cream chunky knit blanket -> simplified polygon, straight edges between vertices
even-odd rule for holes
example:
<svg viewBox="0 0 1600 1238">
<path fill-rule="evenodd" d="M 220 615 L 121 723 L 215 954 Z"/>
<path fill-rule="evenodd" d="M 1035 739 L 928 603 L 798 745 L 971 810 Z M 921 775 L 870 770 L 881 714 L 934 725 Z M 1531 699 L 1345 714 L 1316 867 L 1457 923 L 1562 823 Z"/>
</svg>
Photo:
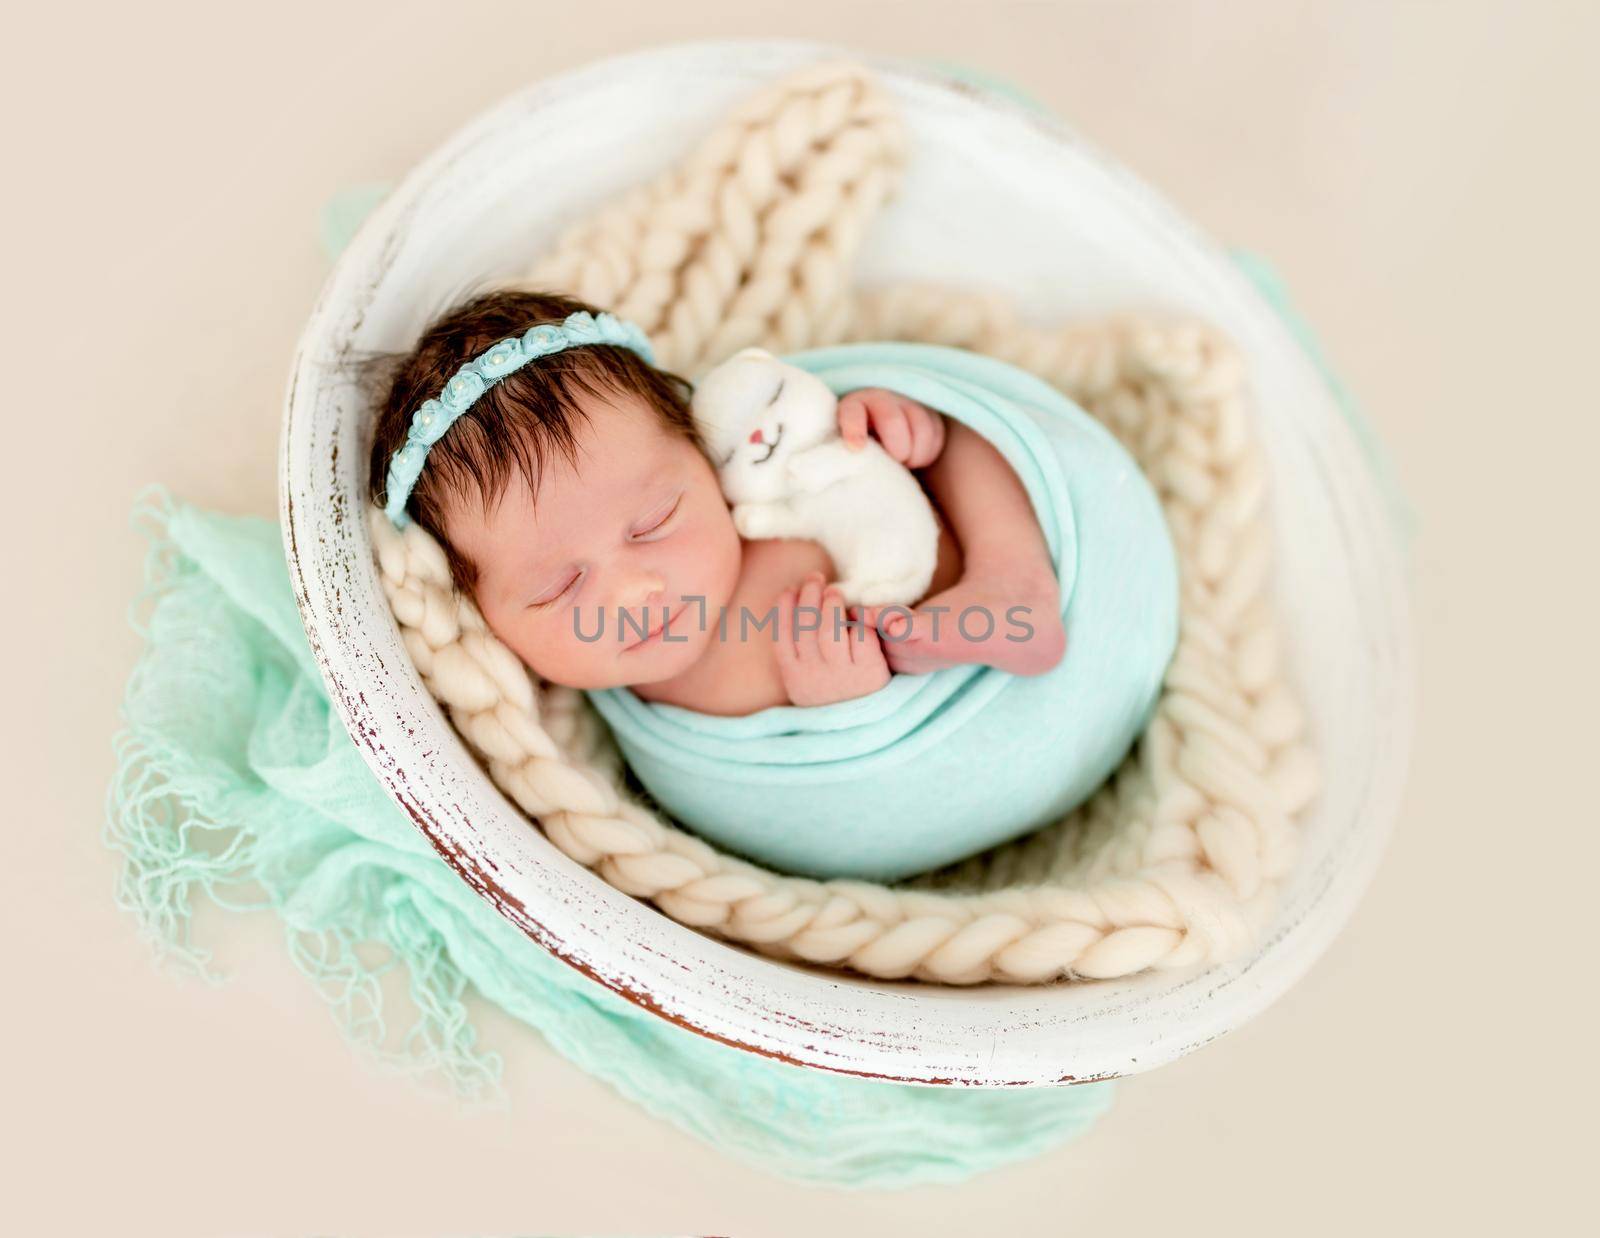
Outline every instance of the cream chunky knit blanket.
<svg viewBox="0 0 1600 1238">
<path fill-rule="evenodd" d="M 1181 636 L 1153 722 L 1125 765 L 1090 802 L 1060 822 L 948 869 L 895 886 L 781 876 L 720 852 L 639 804 L 625 787 L 616 750 L 579 692 L 539 682 L 489 633 L 471 601 L 453 592 L 442 552 L 416 524 L 399 534 L 374 506 L 370 522 L 385 590 L 421 676 L 497 782 L 568 856 L 679 921 L 776 957 L 827 964 L 874 976 L 960 984 L 1116 977 L 1148 969 L 1219 963 L 1251 949 L 1296 853 L 1295 817 L 1314 796 L 1319 778 L 1298 705 L 1281 672 L 1278 624 L 1266 588 L 1270 558 L 1263 461 L 1244 402 L 1241 361 L 1204 323 L 1123 318 L 1044 329 L 1024 325 L 1002 298 L 925 285 L 860 290 L 849 279 L 866 227 L 900 182 L 905 139 L 891 99 L 861 66 L 823 61 L 749 98 L 677 168 L 576 225 L 516 282 L 568 292 L 638 323 L 650 334 L 662 365 L 693 378 L 747 344 L 784 352 L 855 340 L 896 339 L 946 344 L 996 356 L 1049 380 L 1102 421 L 1142 465 L 1162 500 L 1181 568 Z"/>
</svg>

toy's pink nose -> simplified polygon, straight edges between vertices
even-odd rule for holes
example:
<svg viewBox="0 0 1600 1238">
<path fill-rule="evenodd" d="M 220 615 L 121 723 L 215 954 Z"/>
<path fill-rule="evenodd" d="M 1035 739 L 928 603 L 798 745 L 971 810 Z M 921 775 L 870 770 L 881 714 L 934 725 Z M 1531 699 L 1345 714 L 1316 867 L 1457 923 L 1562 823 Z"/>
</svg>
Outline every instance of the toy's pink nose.
<svg viewBox="0 0 1600 1238">
<path fill-rule="evenodd" d="M 763 437 L 761 429 L 757 427 L 750 435 L 748 441 L 753 444 L 759 444 L 763 443 Z"/>
</svg>

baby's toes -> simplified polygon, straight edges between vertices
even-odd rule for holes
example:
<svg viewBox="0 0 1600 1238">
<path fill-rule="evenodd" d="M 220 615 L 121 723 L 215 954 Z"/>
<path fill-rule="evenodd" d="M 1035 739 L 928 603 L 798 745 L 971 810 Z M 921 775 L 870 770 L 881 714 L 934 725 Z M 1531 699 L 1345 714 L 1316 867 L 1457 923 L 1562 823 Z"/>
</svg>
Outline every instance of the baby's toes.
<svg viewBox="0 0 1600 1238">
<path fill-rule="evenodd" d="M 863 610 L 864 622 L 876 633 L 881 633 L 888 644 L 903 642 L 911 635 L 912 620 L 903 607 L 893 606 L 886 607 L 874 606 L 865 606 Z"/>
<path fill-rule="evenodd" d="M 889 642 L 883 645 L 882 654 L 889 669 L 898 674 L 923 674 L 939 668 L 939 664 L 927 656 L 924 651 Z"/>
</svg>

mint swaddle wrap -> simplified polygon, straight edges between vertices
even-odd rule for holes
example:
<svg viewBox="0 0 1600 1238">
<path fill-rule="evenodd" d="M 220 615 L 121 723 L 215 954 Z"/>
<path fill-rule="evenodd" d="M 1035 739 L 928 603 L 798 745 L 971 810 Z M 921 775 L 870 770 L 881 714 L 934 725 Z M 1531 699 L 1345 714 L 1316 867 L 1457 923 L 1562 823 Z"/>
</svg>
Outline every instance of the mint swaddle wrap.
<svg viewBox="0 0 1600 1238">
<path fill-rule="evenodd" d="M 958 666 L 923 675 L 899 675 L 867 697 L 825 706 L 769 708 L 743 717 L 723 717 L 643 700 L 626 687 L 588 692 L 641 784 L 675 819 L 720 847 L 785 873 L 893 881 L 958 860 L 1048 823 L 1086 799 L 1118 765 L 1147 723 L 1176 643 L 1179 607 L 1176 561 L 1159 503 L 1136 463 L 1103 427 L 1058 390 L 1005 362 L 946 346 L 894 342 L 841 345 L 786 355 L 781 360 L 818 375 L 837 396 L 862 387 L 884 387 L 909 396 L 964 423 L 992 442 L 1017 472 L 1040 520 L 1059 580 L 1067 640 L 1065 657 L 1051 672 L 1028 678 L 984 666 Z M 1020 633 L 1004 612 L 991 616 L 997 633 Z M 981 637 L 989 620 L 973 613 L 965 630 Z M 772 640 L 770 626 L 746 638 Z M 738 632 L 738 615 L 729 616 L 730 639 Z"/>
</svg>

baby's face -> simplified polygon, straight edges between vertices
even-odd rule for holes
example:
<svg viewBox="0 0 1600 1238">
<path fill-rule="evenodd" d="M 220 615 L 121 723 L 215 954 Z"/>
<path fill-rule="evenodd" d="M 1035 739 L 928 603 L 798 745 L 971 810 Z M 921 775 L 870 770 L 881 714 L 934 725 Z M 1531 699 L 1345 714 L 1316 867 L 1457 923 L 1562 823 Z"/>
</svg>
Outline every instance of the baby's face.
<svg viewBox="0 0 1600 1238">
<path fill-rule="evenodd" d="M 479 567 L 474 599 L 489 628 L 540 677 L 575 688 L 602 688 L 661 681 L 683 672 L 701 656 L 716 633 L 716 616 L 732 595 L 741 568 L 740 542 L 712 467 L 694 444 L 664 428 L 651 411 L 632 397 L 616 397 L 614 404 L 588 405 L 589 420 L 576 419 L 577 468 L 554 453 L 546 462 L 536 502 L 516 469 L 500 501 L 485 517 L 474 504 L 457 504 L 447 519 L 446 536 Z"/>
</svg>

